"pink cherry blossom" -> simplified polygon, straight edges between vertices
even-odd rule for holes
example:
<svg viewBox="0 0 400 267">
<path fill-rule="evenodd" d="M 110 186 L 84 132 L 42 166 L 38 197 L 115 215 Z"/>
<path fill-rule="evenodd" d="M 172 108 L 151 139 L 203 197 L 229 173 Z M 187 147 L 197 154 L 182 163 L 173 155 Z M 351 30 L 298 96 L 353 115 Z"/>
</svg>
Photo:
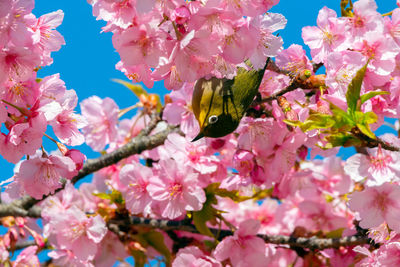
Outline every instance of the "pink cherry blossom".
<svg viewBox="0 0 400 267">
<path fill-rule="evenodd" d="M 278 54 L 276 58 L 276 63 L 281 69 L 286 70 L 295 74 L 299 74 L 300 72 L 304 70 L 308 70 L 312 71 L 313 69 L 312 65 L 310 61 L 306 55 L 305 50 L 299 45 L 293 44 L 288 48 L 284 50 L 279 53 Z"/>
<path fill-rule="evenodd" d="M 85 204 L 82 196 L 80 192 L 71 184 L 73 183 L 68 183 L 65 185 L 65 189 L 55 195 L 47 197 L 45 201 L 43 202 L 42 207 L 42 216 L 45 220 L 50 221 L 58 218 L 59 214 L 63 214 L 70 208 L 73 206 L 81 207 Z"/>
<path fill-rule="evenodd" d="M 112 232 L 108 231 L 106 236 L 102 239 L 101 243 L 94 260 L 93 259 L 94 266 L 99 267 L 108 267 L 113 265 L 117 259 L 122 259 L 128 256 L 123 245 L 116 235 Z"/>
<path fill-rule="evenodd" d="M 38 83 L 36 81 L 36 72 L 33 72 L 27 80 L 23 81 L 19 81 L 9 80 L 3 83 L 3 88 L 4 89 L 0 90 L 1 99 L 5 100 L 10 103 L 18 107 L 23 108 L 30 108 L 35 105 L 36 102 L 40 96 L 40 92 Z M 11 113 L 20 114 L 15 108 L 9 106 L 7 111 Z"/>
<path fill-rule="evenodd" d="M 42 138 L 47 126 L 45 117 L 41 114 L 37 114 L 36 116 L 32 117 L 26 122 L 17 123 L 12 126 L 8 134 L 0 133 L 0 154 L 8 161 L 13 163 L 17 163 L 25 154 L 29 155 L 33 155 L 42 143 Z"/>
<path fill-rule="evenodd" d="M 133 162 L 124 166 L 120 171 L 119 176 L 121 184 L 127 185 L 122 192 L 124 197 L 127 209 L 133 214 L 138 214 L 142 213 L 145 215 L 151 214 L 151 208 L 152 200 L 146 187 L 150 184 L 150 180 L 155 176 L 150 168 L 144 166 L 135 162 Z"/>
<path fill-rule="evenodd" d="M 310 47 L 313 60 L 315 63 L 325 62 L 326 58 L 330 52 L 343 50 L 347 47 L 342 47 L 346 40 L 346 31 L 345 29 L 346 25 L 344 20 L 338 19 L 335 11 L 326 7 L 325 7 L 320 10 L 318 15 L 317 22 L 318 27 L 312 26 L 307 26 L 303 28 L 302 33 L 302 37 L 305 43 Z"/>
<path fill-rule="evenodd" d="M 192 142 L 187 138 L 183 137 L 175 133 L 173 133 L 168 136 L 164 146 L 165 151 L 160 152 L 162 158 L 173 158 L 182 165 L 186 165 L 191 167 L 197 171 L 202 174 L 206 174 L 214 172 L 217 170 L 217 164 L 219 161 L 216 157 L 210 154 L 205 139 L 200 140 L 196 142 Z"/>
<path fill-rule="evenodd" d="M 76 257 L 71 250 L 61 249 L 56 249 L 49 252 L 48 255 L 56 265 L 70 267 L 94 267 L 94 265 L 88 260 L 82 260 Z"/>
<path fill-rule="evenodd" d="M 384 266 L 396 266 L 400 264 L 400 242 L 391 242 L 393 243 L 386 244 L 379 249 L 379 253 L 377 258 L 378 262 Z"/>
<path fill-rule="evenodd" d="M 254 25 L 255 28 L 260 29 L 260 37 L 259 42 L 253 54 L 249 58 L 253 65 L 255 69 L 260 69 L 264 67 L 267 57 L 276 56 L 279 50 L 281 50 L 283 42 L 281 38 L 274 35 L 273 32 L 282 29 L 286 26 L 286 20 L 283 15 L 275 13 L 267 13 L 256 17 L 251 21 L 251 25 Z"/>
<path fill-rule="evenodd" d="M 233 167 L 237 170 L 239 171 L 240 175 L 245 176 L 247 176 L 253 169 L 255 164 L 254 163 L 254 156 L 251 152 L 244 150 L 237 150 L 233 158 Z"/>
<path fill-rule="evenodd" d="M 189 83 L 185 83 L 183 87 L 179 90 L 175 90 L 170 93 L 170 97 L 173 103 L 167 103 L 164 108 L 163 113 L 163 119 L 172 124 L 176 125 L 180 124 L 180 129 L 188 136 L 191 138 L 195 138 L 195 134 L 199 132 L 199 127 L 192 110 L 191 104 L 192 98 L 193 89 L 193 85 Z"/>
<path fill-rule="evenodd" d="M 1 16 L 0 37 L 0 47 L 2 47 L 9 44 L 17 46 L 27 46 L 32 45 L 32 32 L 29 30 L 27 18 L 31 13 L 31 12 L 34 7 L 34 0 L 22 0 L 20 1 L 3 1 L 1 8 L 7 8 L 2 10 L 3 16 Z M 3 4 L 3 2 L 9 2 L 9 4 Z"/>
<path fill-rule="evenodd" d="M 356 40 L 362 39 L 367 32 L 374 32 L 379 34 L 383 32 L 383 19 L 380 13 L 377 12 L 377 6 L 375 0 L 359 0 L 354 3 L 353 12 L 354 13 L 352 17 L 347 17 L 347 22 L 348 26 L 347 30 L 350 35 L 351 39 Z"/>
<path fill-rule="evenodd" d="M 222 267 L 222 264 L 217 261 L 213 258 L 204 254 L 198 247 L 194 246 L 189 246 L 179 250 L 175 259 L 172 264 L 173 267 L 187 266 L 198 267 Z"/>
<path fill-rule="evenodd" d="M 37 199 L 41 199 L 45 195 L 56 192 L 54 191 L 59 188 L 62 186 L 60 178 L 70 179 L 77 173 L 75 163 L 68 157 L 53 155 L 38 155 L 22 162 L 18 172 L 15 175 L 16 182 L 20 183 L 27 194 Z"/>
<path fill-rule="evenodd" d="M 332 205 L 328 205 L 322 202 L 309 201 L 305 200 L 299 204 L 299 211 L 303 214 L 303 218 L 301 218 L 297 221 L 297 225 L 300 225 L 312 231 L 320 230 L 328 232 L 341 228 L 348 228 L 352 222 L 351 217 L 347 218 L 343 214 L 338 207 L 333 207 Z"/>
<path fill-rule="evenodd" d="M 119 109 L 115 102 L 110 98 L 101 99 L 97 96 L 93 96 L 89 98 L 82 101 L 80 105 L 81 107 L 82 116 L 87 120 L 88 124 L 82 130 L 86 140 L 86 142 L 93 150 L 97 151 L 101 151 L 108 144 L 116 138 L 117 130 L 116 126 L 118 118 L 118 113 Z"/>
<path fill-rule="evenodd" d="M 96 254 L 98 245 L 106 234 L 107 232 L 106 224 L 99 214 L 94 217 L 88 218 L 84 212 L 75 206 L 73 206 L 60 216 L 54 219 L 51 223 L 57 231 L 54 232 L 57 242 L 57 246 L 62 249 L 66 249 L 71 250 L 76 257 L 81 260 L 92 260 Z"/>
<path fill-rule="evenodd" d="M 87 122 L 81 115 L 75 114 L 74 110 L 77 104 L 78 99 L 75 90 L 69 90 L 65 92 L 63 99 L 60 99 L 62 111 L 52 120 L 48 123 L 53 127 L 54 132 L 60 141 L 68 145 L 74 146 L 81 145 L 84 141 L 84 137 L 82 133 L 78 129 L 82 128 L 87 126 Z"/>
<path fill-rule="evenodd" d="M 386 182 L 390 182 L 394 180 L 398 181 L 400 173 L 400 166 L 399 168 L 400 156 L 397 152 L 392 152 L 387 150 L 383 150 L 381 147 L 369 149 L 369 155 L 360 154 L 356 154 L 347 159 L 344 169 L 349 176 L 354 180 L 358 182 L 363 180 L 363 179 L 367 178 L 367 185 L 380 185 Z"/>
<path fill-rule="evenodd" d="M 268 259 L 266 256 L 266 246 L 263 240 L 256 236 L 260 226 L 260 221 L 250 219 L 243 222 L 239 225 L 239 229 L 235 232 L 234 236 L 230 236 L 223 239 L 217 246 L 214 252 L 214 255 L 217 260 L 222 261 L 229 258 L 233 267 L 240 266 L 266 266 L 268 263 Z"/>
<path fill-rule="evenodd" d="M 267 97 L 272 95 L 272 94 L 276 93 L 286 87 L 290 84 L 290 79 L 291 78 L 286 75 L 277 73 L 278 72 L 271 71 L 267 69 L 264 74 L 264 75 L 263 79 L 259 88 L 259 91 L 263 97 Z"/>
<path fill-rule="evenodd" d="M 57 31 L 54 29 L 61 24 L 64 16 L 62 10 L 58 10 L 44 15 L 38 18 L 36 23 L 31 28 L 34 33 L 33 38 L 34 43 L 38 46 L 39 50 L 42 55 L 42 60 L 41 65 L 43 66 L 48 65 L 52 63 L 52 59 L 50 56 L 50 52 L 57 51 L 62 47 L 60 46 L 65 44 L 63 36 Z"/>
<path fill-rule="evenodd" d="M 242 16 L 253 16 L 261 14 L 265 12 L 275 5 L 278 4 L 279 0 L 272 0 L 268 1 L 258 0 L 245 0 L 240 2 L 240 4 L 236 2 L 227 0 L 223 0 L 225 1 L 220 1 L 224 4 L 221 6 L 225 9 L 230 10 L 241 15 Z"/>
<path fill-rule="evenodd" d="M 366 228 L 374 227 L 378 226 L 384 222 L 386 222 L 390 228 L 397 232 L 400 230 L 400 206 L 397 200 L 398 196 L 400 193 L 400 185 L 385 183 L 379 186 L 367 187 L 362 192 L 355 192 L 349 195 L 349 206 L 351 210 L 358 212 L 361 219 L 360 224 L 361 227 Z"/>
<path fill-rule="evenodd" d="M 155 177 L 149 182 L 151 183 L 146 187 L 150 195 L 159 205 L 161 210 L 162 216 L 170 219 L 174 219 L 184 214 L 185 211 L 200 210 L 206 199 L 204 191 L 197 183 L 197 176 L 190 167 L 184 166 L 180 166 L 173 160 L 168 159 L 160 161 L 160 170 L 159 177 Z"/>
<path fill-rule="evenodd" d="M 17 257 L 15 261 L 12 266 L 15 267 L 29 266 L 34 267 L 39 267 L 41 266 L 39 260 L 39 259 L 36 254 L 36 252 L 38 248 L 37 246 L 30 246 L 26 248 L 17 256 Z"/>
<path fill-rule="evenodd" d="M 166 52 L 162 42 L 162 36 L 157 36 L 157 32 L 149 27 L 146 27 L 146 25 L 143 25 L 139 27 L 131 27 L 125 30 L 120 32 L 116 32 L 113 36 L 113 44 L 117 51 L 120 55 L 123 62 L 127 65 L 134 65 L 145 64 L 152 68 L 156 67 L 159 63 L 160 57 L 167 57 Z"/>
<path fill-rule="evenodd" d="M 35 67 L 39 66 L 41 62 L 40 56 L 27 47 L 9 47 L 0 51 L 0 83 L 10 79 L 17 81 L 23 81 L 29 79 Z"/>
<path fill-rule="evenodd" d="M 242 63 L 248 56 L 252 55 L 258 44 L 261 37 L 259 31 L 258 33 L 257 28 L 250 24 L 248 20 L 243 20 L 237 23 L 234 28 L 234 32 L 225 38 L 225 42 L 223 48 L 223 56 L 226 60 L 235 64 Z M 252 42 L 248 42 L 247 40 L 252 40 Z"/>
<path fill-rule="evenodd" d="M 361 53 L 352 51 L 343 51 L 341 52 L 333 52 L 328 55 L 326 62 L 327 75 L 326 79 L 326 83 L 328 87 L 328 91 L 330 94 L 340 98 L 344 100 L 347 89 L 349 84 L 356 74 L 358 70 L 362 68 L 366 62 L 365 56 L 364 58 Z"/>
<path fill-rule="evenodd" d="M 366 59 L 371 59 L 368 65 L 368 71 L 366 77 L 371 84 L 376 85 L 383 85 L 384 83 L 383 78 L 388 76 L 394 69 L 396 65 L 395 60 L 396 55 L 400 52 L 400 48 L 394 41 L 390 36 L 374 33 L 376 32 L 369 32 L 365 34 L 363 41 L 353 43 L 353 49 L 363 54 Z"/>
</svg>

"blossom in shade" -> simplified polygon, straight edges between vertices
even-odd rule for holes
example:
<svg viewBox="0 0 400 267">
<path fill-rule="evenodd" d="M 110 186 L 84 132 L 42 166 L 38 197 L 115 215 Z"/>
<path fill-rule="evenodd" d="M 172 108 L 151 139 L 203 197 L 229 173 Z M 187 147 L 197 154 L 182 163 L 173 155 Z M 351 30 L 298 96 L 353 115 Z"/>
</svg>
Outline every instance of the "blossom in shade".
<svg viewBox="0 0 400 267">
<path fill-rule="evenodd" d="M 349 205 L 350 209 L 358 213 L 361 220 L 359 225 L 363 228 L 377 227 L 384 222 L 386 222 L 390 228 L 397 232 L 400 232 L 400 204 L 398 200 L 398 197 L 400 193 L 400 186 L 395 184 L 385 183 L 379 186 L 367 187 L 362 192 L 355 192 L 350 195 Z"/>
<path fill-rule="evenodd" d="M 204 254 L 198 247 L 194 246 L 190 246 L 180 249 L 178 252 L 175 259 L 172 264 L 173 267 L 189 266 L 196 267 L 223 267 L 221 266 L 223 265 L 213 258 Z"/>
<path fill-rule="evenodd" d="M 217 260 L 222 261 L 229 258 L 233 267 L 240 266 L 250 266 L 259 267 L 266 266 L 268 262 L 268 258 L 266 256 L 266 246 L 263 240 L 256 236 L 260 227 L 260 221 L 249 219 L 240 223 L 239 228 L 235 233 L 234 236 L 227 237 L 218 244 L 213 255 Z"/>
<path fill-rule="evenodd" d="M 152 179 L 147 187 L 149 193 L 153 200 L 157 202 L 162 212 L 162 216 L 170 219 L 174 219 L 182 215 L 187 211 L 193 211 L 200 210 L 206 199 L 205 192 L 198 184 L 197 178 L 198 174 L 193 172 L 192 168 L 184 165 L 182 166 L 178 165 L 177 162 L 171 159 L 160 160 L 160 166 L 159 177 L 155 177 Z"/>
<path fill-rule="evenodd" d="M 379 252 L 377 259 L 381 266 L 399 266 L 400 264 L 400 242 L 391 242 L 380 247 Z"/>
<path fill-rule="evenodd" d="M 94 265 L 88 260 L 82 260 L 76 257 L 72 251 L 71 250 L 61 249 L 56 249 L 49 252 L 48 255 L 56 266 L 77 267 L 94 267 Z"/>
</svg>

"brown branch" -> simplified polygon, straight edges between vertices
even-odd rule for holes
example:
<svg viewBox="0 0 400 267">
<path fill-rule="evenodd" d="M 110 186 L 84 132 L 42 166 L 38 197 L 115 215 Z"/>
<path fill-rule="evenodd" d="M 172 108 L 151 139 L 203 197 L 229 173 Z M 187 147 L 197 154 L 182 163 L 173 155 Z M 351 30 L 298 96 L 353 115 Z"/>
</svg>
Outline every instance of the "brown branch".
<svg viewBox="0 0 400 267">
<path fill-rule="evenodd" d="M 368 244 L 372 241 L 366 236 L 356 235 L 339 238 L 323 238 L 311 237 L 311 238 L 287 236 L 283 235 L 263 235 L 259 234 L 258 237 L 262 238 L 267 243 L 282 245 L 288 245 L 292 247 L 297 247 L 322 250 L 328 248 L 338 248 L 342 246 L 352 246 L 364 244 Z M 176 230 L 200 234 L 198 230 L 188 220 L 174 221 L 155 219 L 149 219 L 133 216 L 122 216 L 122 218 L 113 219 L 108 222 L 108 227 L 120 235 L 125 231 L 121 229 L 129 229 L 132 225 L 152 228 L 168 231 Z M 209 229 L 219 241 L 228 236 L 231 236 L 235 233 L 229 230 L 210 228 Z"/>
<path fill-rule="evenodd" d="M 125 158 L 135 154 L 139 154 L 146 150 L 152 149 L 163 144 L 169 134 L 173 132 L 179 132 L 179 128 L 176 126 L 172 126 L 168 125 L 166 129 L 160 132 L 150 136 L 148 134 L 151 130 L 144 128 L 140 134 L 125 145 L 113 151 L 98 158 L 86 161 L 82 168 L 75 177 L 72 178 L 72 183 L 75 183 L 84 177 L 97 171 L 103 168 L 114 164 Z M 39 200 L 35 199 L 29 196 L 25 196 L 20 199 L 14 201 L 8 204 L 0 204 L 0 217 L 10 216 L 33 217 L 40 217 L 40 209 L 32 206 L 48 197 L 46 196 Z M 152 120 L 149 124 L 149 128 L 154 128 L 156 124 Z M 62 191 L 63 187 L 55 191 L 57 192 Z"/>
<path fill-rule="evenodd" d="M 379 138 L 373 139 L 366 135 L 362 133 L 359 129 L 355 128 L 351 131 L 353 133 L 352 134 L 363 142 L 363 146 L 370 148 L 378 147 L 380 145 L 383 149 L 396 152 L 400 151 L 400 148 L 395 146 L 391 144 L 386 142 Z"/>
</svg>

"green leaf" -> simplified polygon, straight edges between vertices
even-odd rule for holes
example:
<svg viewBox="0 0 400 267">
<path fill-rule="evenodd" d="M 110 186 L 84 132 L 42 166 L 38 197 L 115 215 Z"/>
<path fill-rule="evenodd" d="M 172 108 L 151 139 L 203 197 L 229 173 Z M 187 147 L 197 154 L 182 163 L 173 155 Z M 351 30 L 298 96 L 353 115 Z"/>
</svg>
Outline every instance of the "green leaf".
<svg viewBox="0 0 400 267">
<path fill-rule="evenodd" d="M 287 119 L 283 120 L 285 123 L 291 126 L 296 127 L 301 127 L 302 124 L 304 124 L 300 121 L 296 120 L 285 120 Z"/>
<path fill-rule="evenodd" d="M 349 111 L 349 114 L 353 114 L 357 109 L 357 105 L 360 98 L 360 93 L 363 80 L 365 73 L 367 68 L 368 62 L 359 70 L 358 70 L 355 76 L 350 83 L 347 90 L 346 94 L 346 98 Z"/>
<path fill-rule="evenodd" d="M 326 148 L 338 147 L 339 146 L 348 147 L 353 146 L 357 146 L 361 145 L 361 141 L 357 138 L 349 134 L 341 132 L 338 133 L 329 135 L 325 137 L 325 141 L 326 139 L 328 141 L 328 145 L 327 143 Z"/>
<path fill-rule="evenodd" d="M 213 220 L 218 213 L 219 211 L 215 209 L 212 205 L 217 204 L 217 200 L 213 191 L 217 185 L 218 188 L 219 184 L 220 183 L 213 183 L 215 184 L 211 184 L 205 189 L 206 195 L 206 200 L 201 210 L 199 211 L 194 211 L 193 214 L 193 222 L 197 230 L 202 234 L 215 238 L 211 231 L 209 229 L 206 224 L 208 221 Z"/>
<path fill-rule="evenodd" d="M 152 231 L 144 233 L 142 235 L 149 245 L 151 246 L 166 258 L 166 265 L 169 266 L 171 262 L 171 253 L 168 248 L 165 244 L 164 241 L 164 237 L 160 232 L 152 230 Z"/>
<path fill-rule="evenodd" d="M 300 127 L 301 128 L 303 132 L 309 131 L 315 129 L 322 129 L 331 128 L 337 122 L 333 119 L 332 115 L 326 114 L 317 113 L 309 116 L 306 120 Z"/>
<path fill-rule="evenodd" d="M 371 130 L 369 124 L 375 123 L 378 119 L 377 115 L 373 112 L 361 113 L 363 112 L 358 111 L 356 113 L 355 111 L 356 124 L 357 128 L 364 134 L 373 139 L 375 139 L 376 138 L 374 134 Z"/>
<path fill-rule="evenodd" d="M 343 232 L 345 228 L 338 228 L 338 229 L 331 231 L 326 234 L 326 238 L 338 238 L 342 237 Z"/>
<path fill-rule="evenodd" d="M 385 91 L 371 91 L 365 94 L 360 97 L 361 101 L 361 104 L 365 103 L 368 100 L 378 95 L 382 95 L 389 94 L 389 92 Z"/>
<path fill-rule="evenodd" d="M 341 0 L 340 7 L 341 5 L 341 16 L 344 17 L 352 17 L 353 15 L 352 11 L 353 7 L 352 1 L 346 0 Z M 348 8 L 347 5 L 349 4 L 350 1 L 350 4 Z"/>
<path fill-rule="evenodd" d="M 93 195 L 101 199 L 107 200 L 111 200 L 111 195 L 103 192 L 101 193 L 92 193 Z"/>
<path fill-rule="evenodd" d="M 368 124 L 371 124 L 377 122 L 378 118 L 378 116 L 373 112 L 367 112 L 365 113 L 364 114 L 364 122 Z"/>
<path fill-rule="evenodd" d="M 376 139 L 376 136 L 375 135 L 371 130 L 368 124 L 356 124 L 357 128 L 364 134 L 371 138 L 372 139 Z"/>
<path fill-rule="evenodd" d="M 144 267 L 147 261 L 147 257 L 145 253 L 142 251 L 130 249 L 130 254 L 134 257 L 135 267 Z"/>
<path fill-rule="evenodd" d="M 207 226 L 206 223 L 211 220 L 215 218 L 216 209 L 211 206 L 210 202 L 205 202 L 201 210 L 193 212 L 193 222 L 196 228 L 201 234 L 215 238 L 215 237 Z"/>
<path fill-rule="evenodd" d="M 162 108 L 162 103 L 161 102 L 160 95 L 156 95 L 157 99 L 157 103 L 156 110 L 157 112 L 161 112 Z"/>
<path fill-rule="evenodd" d="M 147 96 L 148 94 L 145 89 L 141 86 L 137 84 L 132 84 L 131 82 L 123 81 L 125 80 L 116 79 L 112 79 L 112 81 L 123 85 L 129 89 L 139 98 L 139 96 L 143 94 Z"/>
<path fill-rule="evenodd" d="M 122 196 L 121 192 L 117 191 L 118 190 L 114 190 L 109 193 L 103 193 L 105 192 L 99 193 L 93 193 L 93 195 L 102 199 L 110 200 L 111 204 L 114 203 L 119 204 L 123 204 L 124 202 L 124 200 Z"/>
</svg>

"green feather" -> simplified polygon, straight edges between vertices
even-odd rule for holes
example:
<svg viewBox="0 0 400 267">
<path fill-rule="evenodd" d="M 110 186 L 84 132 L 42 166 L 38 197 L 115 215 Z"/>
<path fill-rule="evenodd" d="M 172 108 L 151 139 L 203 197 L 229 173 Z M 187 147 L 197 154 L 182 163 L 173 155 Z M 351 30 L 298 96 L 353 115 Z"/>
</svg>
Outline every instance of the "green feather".
<svg viewBox="0 0 400 267">
<path fill-rule="evenodd" d="M 208 80 L 201 78 L 196 82 L 192 99 L 192 108 L 201 129 L 199 134 L 193 141 L 197 140 L 203 136 L 212 137 L 221 137 L 231 133 L 237 128 L 241 119 L 253 101 L 257 93 L 266 69 L 268 61 L 262 70 L 247 70 L 243 68 L 239 68 L 234 79 L 220 79 L 213 77 Z"/>
</svg>

